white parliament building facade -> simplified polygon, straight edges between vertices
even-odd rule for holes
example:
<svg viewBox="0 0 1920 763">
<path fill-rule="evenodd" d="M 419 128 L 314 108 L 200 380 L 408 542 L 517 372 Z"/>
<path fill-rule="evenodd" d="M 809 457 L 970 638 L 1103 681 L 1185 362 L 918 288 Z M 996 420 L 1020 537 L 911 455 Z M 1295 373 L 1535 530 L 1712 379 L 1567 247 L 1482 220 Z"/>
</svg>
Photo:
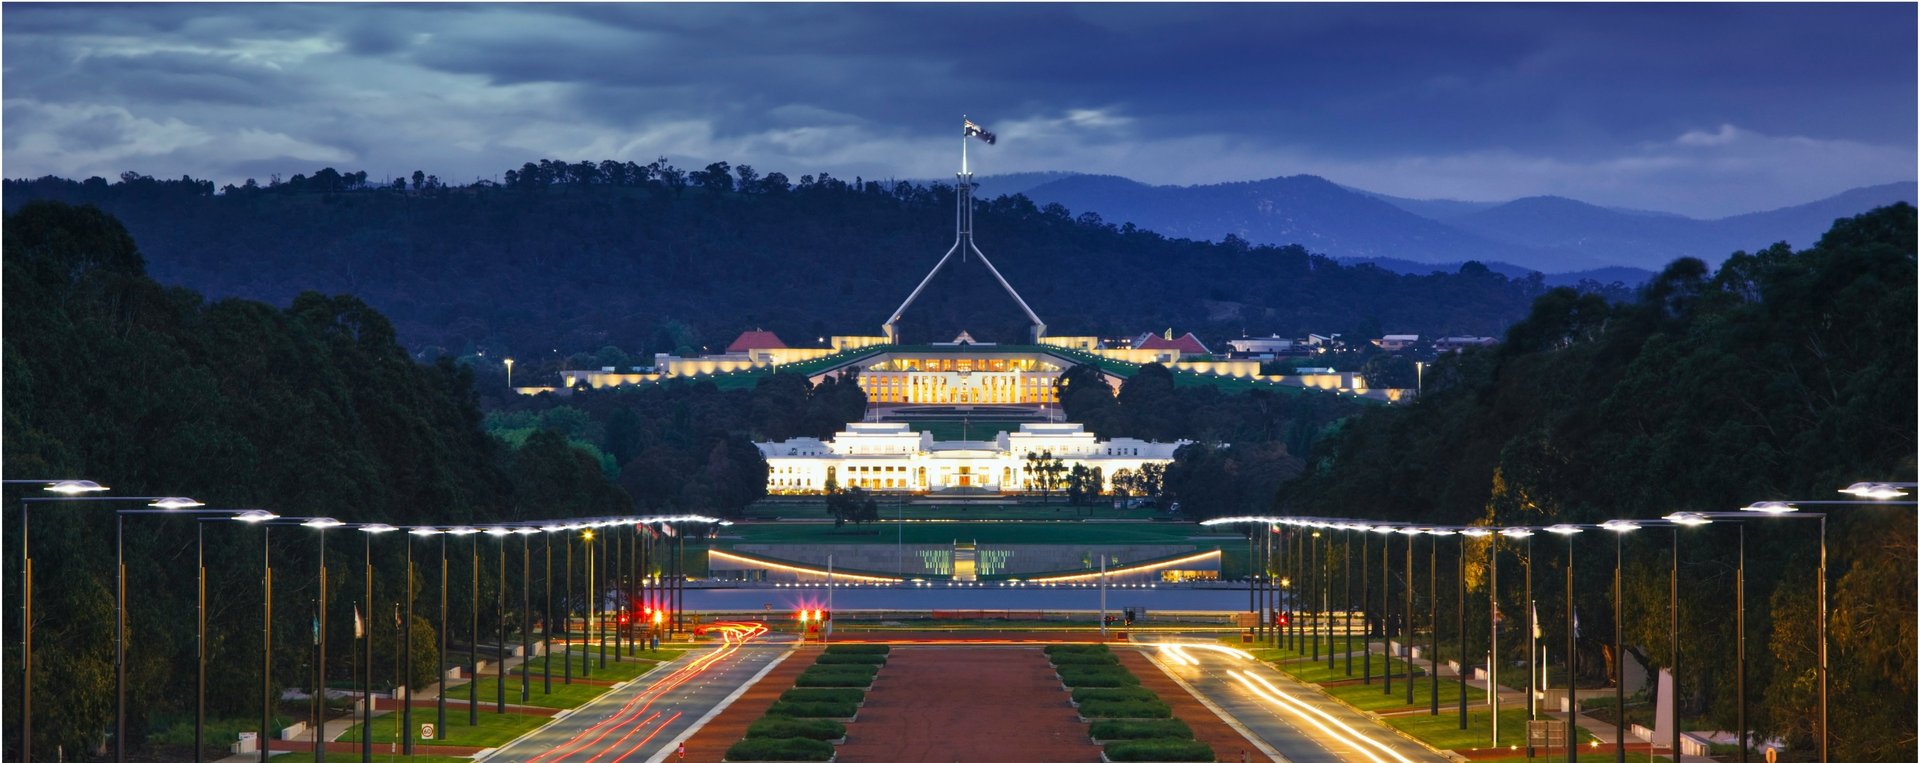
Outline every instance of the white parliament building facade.
<svg viewBox="0 0 1920 763">
<path fill-rule="evenodd" d="M 1049 453 L 1068 469 L 1078 465 L 1100 470 L 1102 491 L 1110 490 L 1112 476 L 1122 470 L 1138 471 L 1146 463 L 1169 464 L 1176 449 L 1188 441 L 1161 443 L 1128 438 L 1100 440 L 1076 423 L 1025 423 L 1015 432 L 1000 432 L 993 441 L 935 441 L 930 433 L 912 431 L 908 422 L 854 423 L 827 441 L 806 437 L 756 444 L 769 465 L 768 492 L 775 494 L 819 493 L 831 479 L 841 489 L 857 487 L 876 492 L 915 493 L 950 491 L 1017 493 L 1038 489 L 1027 470 L 1029 453 Z"/>
</svg>

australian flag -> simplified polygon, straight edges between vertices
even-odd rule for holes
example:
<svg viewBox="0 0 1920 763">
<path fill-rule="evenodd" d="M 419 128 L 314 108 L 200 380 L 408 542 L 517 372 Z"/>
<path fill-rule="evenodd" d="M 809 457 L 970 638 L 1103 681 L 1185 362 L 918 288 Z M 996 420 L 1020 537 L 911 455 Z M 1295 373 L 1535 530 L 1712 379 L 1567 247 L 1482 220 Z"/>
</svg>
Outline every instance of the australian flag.
<svg viewBox="0 0 1920 763">
<path fill-rule="evenodd" d="M 990 145 L 996 144 L 997 140 L 997 136 L 969 120 L 963 119 L 963 135 L 966 137 L 977 137 Z"/>
</svg>

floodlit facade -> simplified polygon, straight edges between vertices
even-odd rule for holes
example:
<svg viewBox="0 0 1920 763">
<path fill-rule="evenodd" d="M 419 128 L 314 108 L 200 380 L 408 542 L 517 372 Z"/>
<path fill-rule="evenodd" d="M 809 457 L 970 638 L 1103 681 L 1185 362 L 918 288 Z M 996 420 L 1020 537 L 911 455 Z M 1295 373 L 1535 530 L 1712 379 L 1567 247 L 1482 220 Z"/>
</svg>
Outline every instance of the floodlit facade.
<svg viewBox="0 0 1920 763">
<path fill-rule="evenodd" d="M 1099 470 L 1102 491 L 1111 489 L 1112 476 L 1122 470 L 1138 471 L 1146 463 L 1170 464 L 1175 450 L 1189 441 L 1163 443 L 1127 438 L 1101 440 L 1077 423 L 1026 423 L 1016 432 L 1002 432 L 992 441 L 934 441 L 930 433 L 912 431 L 907 423 L 853 423 L 829 440 L 802 438 L 756 444 L 769 465 L 768 492 L 776 494 L 822 493 L 830 477 L 840 489 L 857 487 L 876 492 L 920 493 L 956 490 L 979 492 L 1018 493 L 1039 490 L 1026 470 L 1028 453 L 1051 453 L 1068 470 L 1077 465 Z"/>
</svg>

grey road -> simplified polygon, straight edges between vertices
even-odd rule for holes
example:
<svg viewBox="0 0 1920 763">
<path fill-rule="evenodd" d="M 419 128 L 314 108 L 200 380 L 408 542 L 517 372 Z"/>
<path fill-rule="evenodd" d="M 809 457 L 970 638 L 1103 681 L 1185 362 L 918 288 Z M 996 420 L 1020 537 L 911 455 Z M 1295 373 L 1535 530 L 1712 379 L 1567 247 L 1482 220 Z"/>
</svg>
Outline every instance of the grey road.
<svg viewBox="0 0 1920 763">
<path fill-rule="evenodd" d="M 1280 759 L 1294 763 L 1442 763 L 1447 759 L 1381 725 L 1361 713 L 1285 675 L 1232 649 L 1203 646 L 1171 650 L 1149 646 L 1143 651 L 1171 675 L 1186 683 L 1202 699 L 1213 704 L 1270 748 Z"/>
<path fill-rule="evenodd" d="M 676 740 L 708 717 L 792 649 L 792 642 L 775 642 L 760 636 L 703 650 L 695 650 L 622 687 L 614 689 L 569 714 L 500 748 L 487 760 L 520 763 L 641 763 L 666 757 Z"/>
</svg>

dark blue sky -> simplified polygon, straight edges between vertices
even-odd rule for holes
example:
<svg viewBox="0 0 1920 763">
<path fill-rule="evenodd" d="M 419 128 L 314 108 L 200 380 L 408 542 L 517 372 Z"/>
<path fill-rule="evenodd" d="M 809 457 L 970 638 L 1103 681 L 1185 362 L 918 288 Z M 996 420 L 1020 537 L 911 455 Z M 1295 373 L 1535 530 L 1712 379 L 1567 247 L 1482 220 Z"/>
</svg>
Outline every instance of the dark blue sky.
<svg viewBox="0 0 1920 763">
<path fill-rule="evenodd" d="M 1001 135 L 1001 143 L 974 154 L 981 175 L 1046 169 L 1118 174 L 1149 182 L 1190 184 L 1311 173 L 1348 185 L 1409 197 L 1494 200 L 1549 193 L 1605 204 L 1714 216 L 1799 203 L 1858 186 L 1916 177 L 1915 5 L 1893 4 L 1532 5 L 1055 5 L 1043 4 L 893 5 L 7 5 L 4 16 L 4 174 L 8 177 L 143 174 L 210 177 L 222 183 L 336 167 L 385 177 L 421 169 L 461 183 L 541 158 L 749 162 L 761 171 L 931 179 L 953 172 L 962 112 Z"/>
</svg>

